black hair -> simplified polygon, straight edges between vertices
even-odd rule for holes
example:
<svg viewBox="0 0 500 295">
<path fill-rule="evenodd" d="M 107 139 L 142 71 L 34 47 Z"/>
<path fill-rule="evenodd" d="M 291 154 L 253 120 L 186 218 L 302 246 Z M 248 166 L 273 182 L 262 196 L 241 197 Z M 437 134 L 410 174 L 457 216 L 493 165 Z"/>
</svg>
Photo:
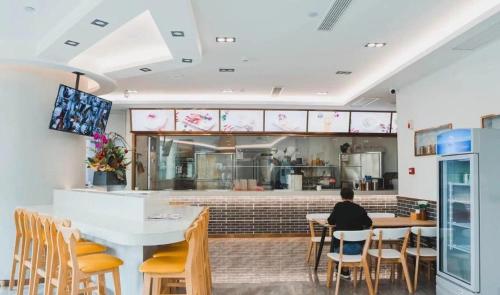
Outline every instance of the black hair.
<svg viewBox="0 0 500 295">
<path fill-rule="evenodd" d="M 350 188 L 342 188 L 340 194 L 343 200 L 344 199 L 349 200 L 353 200 L 354 196 L 354 191 Z"/>
</svg>

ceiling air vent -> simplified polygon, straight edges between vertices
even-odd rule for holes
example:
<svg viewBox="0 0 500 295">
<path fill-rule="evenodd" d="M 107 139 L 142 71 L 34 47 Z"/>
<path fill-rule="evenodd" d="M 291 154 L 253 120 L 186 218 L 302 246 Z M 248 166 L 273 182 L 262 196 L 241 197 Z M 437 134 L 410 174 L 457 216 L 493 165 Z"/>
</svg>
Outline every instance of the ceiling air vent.
<svg viewBox="0 0 500 295">
<path fill-rule="evenodd" d="M 271 94 L 271 95 L 275 97 L 280 95 L 283 89 L 283 87 L 279 87 L 275 86 L 277 87 L 273 87 Z"/>
<path fill-rule="evenodd" d="M 349 6 L 352 0 L 335 0 L 333 4 L 327 14 L 318 28 L 319 31 L 331 31 L 333 27 L 339 20 L 345 11 Z"/>
<path fill-rule="evenodd" d="M 365 107 L 379 100 L 379 98 L 374 98 L 364 97 L 360 99 L 355 101 L 352 103 L 351 104 L 352 107 Z"/>
</svg>

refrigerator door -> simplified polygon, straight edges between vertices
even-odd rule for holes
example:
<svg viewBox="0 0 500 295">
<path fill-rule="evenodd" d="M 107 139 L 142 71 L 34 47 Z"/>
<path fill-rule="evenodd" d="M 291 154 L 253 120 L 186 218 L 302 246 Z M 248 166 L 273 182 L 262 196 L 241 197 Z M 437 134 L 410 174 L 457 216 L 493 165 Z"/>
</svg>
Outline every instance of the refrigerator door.
<svg viewBox="0 0 500 295">
<path fill-rule="evenodd" d="M 438 221 L 439 225 L 438 258 L 438 275 L 462 287 L 474 292 L 479 292 L 479 221 L 478 210 L 479 206 L 478 177 L 478 154 L 467 154 L 466 155 L 443 157 L 439 162 L 439 210 Z"/>
</svg>

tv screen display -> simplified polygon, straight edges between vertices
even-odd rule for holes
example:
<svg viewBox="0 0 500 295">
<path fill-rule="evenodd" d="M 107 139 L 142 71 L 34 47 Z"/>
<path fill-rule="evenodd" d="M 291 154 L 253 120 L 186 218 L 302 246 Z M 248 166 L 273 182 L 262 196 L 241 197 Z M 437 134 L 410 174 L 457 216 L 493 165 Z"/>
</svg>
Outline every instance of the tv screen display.
<svg viewBox="0 0 500 295">
<path fill-rule="evenodd" d="M 51 119 L 49 128 L 55 130 L 64 131 L 87 136 L 91 136 L 95 133 L 104 133 L 108 120 L 111 109 L 112 102 L 64 85 L 60 85 Z"/>
</svg>

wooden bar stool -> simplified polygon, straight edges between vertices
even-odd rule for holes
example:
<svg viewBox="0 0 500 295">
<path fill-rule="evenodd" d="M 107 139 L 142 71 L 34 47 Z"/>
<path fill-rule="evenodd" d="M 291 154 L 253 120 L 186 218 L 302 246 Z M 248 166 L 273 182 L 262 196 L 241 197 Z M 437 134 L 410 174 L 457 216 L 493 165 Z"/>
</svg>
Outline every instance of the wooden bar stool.
<svg viewBox="0 0 500 295">
<path fill-rule="evenodd" d="M 80 234 L 78 230 L 65 227 L 60 227 L 57 236 L 57 247 L 59 254 L 59 273 L 58 280 L 59 286 L 58 293 L 69 284 L 70 295 L 77 295 L 81 293 L 85 294 L 90 293 L 94 290 L 98 290 L 100 295 L 106 293 L 105 274 L 111 273 L 113 277 L 115 294 L 120 295 L 121 291 L 119 268 L 124 262 L 120 259 L 110 255 L 101 253 L 97 254 L 91 254 L 77 257 L 76 248 L 77 241 L 80 240 Z M 93 276 L 97 276 L 97 286 L 92 280 Z M 81 286 L 83 283 L 83 289 Z"/>
<path fill-rule="evenodd" d="M 427 263 L 428 271 L 428 278 L 430 281 L 430 276 L 433 263 L 437 261 L 437 252 L 435 249 L 428 247 L 421 247 L 421 237 L 436 238 L 437 234 L 437 227 L 412 227 L 411 231 L 416 237 L 416 248 L 407 248 L 406 253 L 411 256 L 415 257 L 414 287 L 414 291 L 417 290 L 419 269 L 419 265 L 420 261 Z"/>
<path fill-rule="evenodd" d="M 140 270 L 144 275 L 144 284 L 143 295 L 148 295 L 152 292 L 153 295 L 157 295 L 161 294 L 162 280 L 169 280 L 174 281 L 174 284 L 167 282 L 166 287 L 177 286 L 186 288 L 186 294 L 189 295 L 209 294 L 206 286 L 204 261 L 203 260 L 203 226 L 202 219 L 200 216 L 186 232 L 185 238 L 189 246 L 188 250 L 188 254 L 185 258 L 183 257 L 166 256 L 162 257 L 154 257 L 147 260 L 141 265 Z"/>
<path fill-rule="evenodd" d="M 21 227 L 23 234 L 23 240 L 21 253 L 20 266 L 20 272 L 18 282 L 17 294 L 22 295 L 24 292 L 24 285 L 26 277 L 26 271 L 32 273 L 34 268 L 34 262 L 37 258 L 36 255 L 36 251 L 32 251 L 32 249 L 36 249 L 38 246 L 38 240 L 35 233 L 36 229 L 35 229 L 37 214 L 33 212 L 25 211 L 23 217 Z M 30 276 L 30 285 L 32 282 L 32 276 Z"/>
<path fill-rule="evenodd" d="M 15 233 L 15 240 L 13 253 L 13 257 L 11 271 L 9 283 L 9 289 L 12 290 L 15 284 L 16 274 L 17 270 L 17 266 L 19 263 L 19 268 L 21 268 L 21 259 L 23 255 L 23 251 L 24 247 L 23 248 L 24 238 L 24 231 L 23 227 L 24 221 L 24 210 L 19 208 L 14 210 Z M 19 280 L 17 285 L 24 285 Z"/>
</svg>

